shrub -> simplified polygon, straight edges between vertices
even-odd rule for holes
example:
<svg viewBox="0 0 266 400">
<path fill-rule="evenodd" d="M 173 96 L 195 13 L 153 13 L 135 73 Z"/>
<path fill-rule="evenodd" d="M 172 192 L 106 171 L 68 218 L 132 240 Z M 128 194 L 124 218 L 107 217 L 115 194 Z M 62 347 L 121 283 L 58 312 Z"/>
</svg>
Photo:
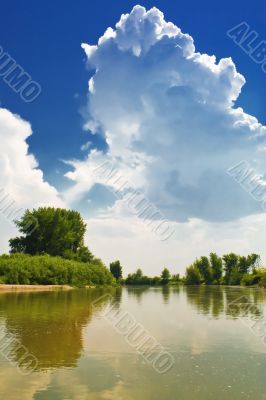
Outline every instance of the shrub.
<svg viewBox="0 0 266 400">
<path fill-rule="evenodd" d="M 201 275 L 198 267 L 194 264 L 192 265 L 186 269 L 185 284 L 188 285 L 200 285 L 201 281 Z"/>
<path fill-rule="evenodd" d="M 114 283 L 114 279 L 111 274 L 103 264 L 96 259 L 91 263 L 86 263 L 69 260 L 64 259 L 60 257 L 54 257 L 47 255 L 37 256 L 33 256 L 22 254 L 14 254 L 9 256 L 5 255 L 0 256 L 0 282 L 8 284 L 30 284 L 35 285 L 40 284 L 44 285 L 55 284 L 61 285 L 68 284 L 74 286 L 99 285 L 111 285 Z"/>
</svg>

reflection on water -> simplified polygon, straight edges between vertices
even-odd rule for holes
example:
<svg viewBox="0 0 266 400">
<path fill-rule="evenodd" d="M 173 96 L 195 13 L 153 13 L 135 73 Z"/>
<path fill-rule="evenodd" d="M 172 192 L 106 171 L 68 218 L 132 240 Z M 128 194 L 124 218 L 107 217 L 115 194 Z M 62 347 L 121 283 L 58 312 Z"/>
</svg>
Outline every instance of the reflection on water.
<svg viewBox="0 0 266 400">
<path fill-rule="evenodd" d="M 206 286 L 193 286 L 191 287 L 187 287 L 185 291 L 187 298 L 189 304 L 193 305 L 198 312 L 204 315 L 216 318 L 224 314 L 228 316 L 236 317 L 240 317 L 246 314 L 247 308 L 237 306 L 237 302 L 239 299 L 242 303 L 244 299 L 248 303 L 254 305 L 254 307 L 248 307 L 248 315 L 258 317 L 262 315 L 262 312 L 259 307 L 261 303 L 266 302 L 266 294 L 264 290 L 256 289 L 246 289 L 235 287 L 226 288 L 228 287 Z M 233 306 L 233 302 L 236 302 L 236 306 Z"/>
<path fill-rule="evenodd" d="M 141 400 L 170 400 L 178 398 L 182 400 L 221 400 L 227 397 L 232 400 L 249 399 L 266 400 L 265 366 L 265 347 L 251 331 L 240 322 L 243 315 L 241 309 L 229 305 L 242 296 L 257 307 L 249 309 L 250 316 L 263 316 L 265 312 L 266 296 L 265 291 L 256 289 L 213 287 L 166 287 L 140 287 L 79 290 L 42 293 L 12 293 L 0 294 L 0 323 L 6 330 L 17 338 L 39 362 L 37 370 L 28 377 L 22 377 L 0 354 L 0 399 L 41 400 L 85 399 L 92 400 L 116 399 Z M 175 357 L 175 366 L 167 373 L 161 376 L 149 366 L 101 316 L 100 312 L 109 300 L 107 293 L 111 294 L 114 302 L 124 310 L 134 315 L 135 319 L 157 339 Z M 13 360 L 19 360 L 20 353 L 12 352 Z"/>
<path fill-rule="evenodd" d="M 82 351 L 82 328 L 90 322 L 92 315 L 92 310 L 91 303 L 100 296 L 100 301 L 96 302 L 99 309 L 107 299 L 101 295 L 106 292 L 100 290 L 96 291 L 90 290 L 74 290 L 72 291 L 62 291 L 35 293 L 24 293 L 4 294 L 0 295 L 0 312 L 5 321 L 5 327 L 7 332 L 15 336 L 20 343 L 28 349 L 29 353 L 35 356 L 38 360 L 38 364 L 37 368 L 42 369 L 58 367 L 75 367 Z M 115 289 L 110 292 L 118 304 L 121 300 L 121 289 Z M 13 354 L 14 357 L 20 358 L 20 354 Z"/>
<path fill-rule="evenodd" d="M 132 286 L 128 286 L 126 289 L 128 294 L 128 296 L 133 297 L 139 302 L 137 303 L 141 303 L 141 301 L 145 293 L 146 293 L 150 290 L 150 286 L 147 286 L 143 285 L 145 286 L 140 286 L 136 287 Z"/>
</svg>

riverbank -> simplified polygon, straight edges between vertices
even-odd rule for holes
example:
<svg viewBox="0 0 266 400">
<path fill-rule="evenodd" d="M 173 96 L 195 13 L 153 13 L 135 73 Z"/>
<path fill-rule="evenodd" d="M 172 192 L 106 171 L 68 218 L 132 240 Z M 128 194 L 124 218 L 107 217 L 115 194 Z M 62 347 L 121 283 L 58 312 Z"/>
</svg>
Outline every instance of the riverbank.
<svg viewBox="0 0 266 400">
<path fill-rule="evenodd" d="M 33 292 L 39 291 L 43 291 L 64 290 L 71 290 L 74 288 L 68 285 L 30 285 L 10 284 L 0 284 L 0 293 L 5 292 L 15 292 L 13 291 L 19 292 L 23 292 L 28 291 L 26 292 L 35 291 Z"/>
<path fill-rule="evenodd" d="M 109 285 L 116 284 L 112 275 L 100 260 L 95 259 L 90 263 L 81 262 L 67 259 L 58 256 L 56 257 L 47 255 L 33 256 L 25 254 L 12 254 L 10 255 L 4 255 L 0 256 L 0 284 L 7 285 L 19 285 L 44 287 L 55 286 L 62 287 L 62 286 L 79 287 Z"/>
</svg>

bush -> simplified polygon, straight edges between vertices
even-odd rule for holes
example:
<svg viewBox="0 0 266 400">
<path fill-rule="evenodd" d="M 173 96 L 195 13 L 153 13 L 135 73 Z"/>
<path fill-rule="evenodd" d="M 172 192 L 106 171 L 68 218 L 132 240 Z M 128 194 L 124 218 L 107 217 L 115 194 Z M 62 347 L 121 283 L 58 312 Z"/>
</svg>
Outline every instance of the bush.
<svg viewBox="0 0 266 400">
<path fill-rule="evenodd" d="M 258 282 L 259 286 L 266 288 L 266 268 L 261 268 L 256 271 L 258 278 Z"/>
<path fill-rule="evenodd" d="M 100 260 L 94 259 L 93 263 L 86 263 L 69 260 L 64 259 L 60 257 L 54 257 L 47 255 L 37 256 L 33 256 L 22 254 L 4 255 L 0 256 L 0 283 L 12 284 L 53 285 L 55 284 L 62 285 L 66 284 L 74 286 L 99 285 L 112 285 L 114 280 L 111 274 Z"/>
<path fill-rule="evenodd" d="M 186 269 L 185 284 L 188 285 L 200 285 L 201 281 L 201 275 L 199 270 L 197 266 L 193 264 L 194 265 L 192 265 Z"/>
<path fill-rule="evenodd" d="M 266 269 L 261 268 L 261 269 L 254 270 L 252 274 L 244 274 L 243 278 L 242 279 L 241 284 L 245 286 L 256 286 L 258 285 L 262 287 L 266 287 Z"/>
</svg>

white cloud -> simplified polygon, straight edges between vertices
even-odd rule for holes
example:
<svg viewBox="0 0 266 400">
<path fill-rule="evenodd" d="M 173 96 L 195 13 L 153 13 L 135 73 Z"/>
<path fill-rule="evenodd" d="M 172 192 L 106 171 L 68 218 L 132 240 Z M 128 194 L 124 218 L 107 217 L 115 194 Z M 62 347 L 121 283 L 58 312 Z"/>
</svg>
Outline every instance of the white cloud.
<svg viewBox="0 0 266 400">
<path fill-rule="evenodd" d="M 87 141 L 86 143 L 81 146 L 81 151 L 85 151 L 89 149 L 90 149 L 91 145 L 92 147 L 92 142 L 91 141 Z"/>
<path fill-rule="evenodd" d="M 162 13 L 156 8 L 146 11 L 142 6 L 135 6 L 131 13 L 122 16 L 115 29 L 109 28 L 96 45 L 82 44 L 88 58 L 88 65 L 96 71 L 90 81 L 88 112 L 90 116 L 87 122 L 90 126 L 97 126 L 108 146 L 107 152 L 91 151 L 85 161 L 75 161 L 71 163 L 73 170 L 66 175 L 75 185 L 65 194 L 69 201 L 79 200 L 98 183 L 102 183 L 94 172 L 95 166 L 107 159 L 111 161 L 125 179 L 129 179 L 168 219 L 177 222 L 180 233 L 166 245 L 155 245 L 152 239 L 133 229 L 133 219 L 111 214 L 117 207 L 113 202 L 109 206 L 109 219 L 100 217 L 91 221 L 90 238 L 96 225 L 104 238 L 106 258 L 124 258 L 130 266 L 134 261 L 128 246 L 134 246 L 134 254 L 139 254 L 139 263 L 150 265 L 163 266 L 169 259 L 169 266 L 181 257 L 183 265 L 194 256 L 219 248 L 224 251 L 254 249 L 257 241 L 252 241 L 253 225 L 264 219 L 260 205 L 226 173 L 227 169 L 244 159 L 264 177 L 266 168 L 264 139 L 266 134 L 266 127 L 261 125 L 258 120 L 234 105 L 245 83 L 244 77 L 238 73 L 231 57 L 216 61 L 216 57 L 196 52 L 192 37 L 183 33 L 174 24 L 166 22 Z M 112 239 L 106 232 L 111 230 L 115 232 L 121 228 L 123 233 L 116 242 L 116 234 Z M 95 234 L 94 246 L 103 257 L 99 244 L 100 238 Z M 250 236 L 241 234 L 240 227 L 247 230 Z M 124 229 L 130 232 L 129 240 L 125 234 Z M 258 242 L 261 232 L 257 230 Z M 258 226 L 263 230 L 263 223 Z M 146 243 L 153 243 L 150 248 Z"/>
<path fill-rule="evenodd" d="M 0 215 L 1 222 L 0 237 L 0 243 L 1 251 L 8 249 L 8 240 L 16 231 L 8 216 L 8 212 L 4 212 L 6 205 L 13 203 L 11 209 L 16 210 L 30 208 L 47 205 L 63 206 L 63 203 L 54 187 L 53 187 L 44 180 L 42 171 L 38 168 L 38 164 L 34 156 L 28 152 L 28 145 L 26 140 L 32 133 L 30 124 L 22 119 L 18 116 L 3 108 L 0 108 L 0 137 L 1 147 L 0 170 L 0 188 L 1 192 Z M 21 211 L 18 215 L 22 215 Z"/>
<path fill-rule="evenodd" d="M 261 255 L 264 261 L 266 257 L 265 249 L 266 225 L 266 215 L 259 215 L 246 217 L 239 220 L 223 223 L 213 223 L 196 219 L 192 219 L 184 223 L 176 223 L 175 235 L 165 242 L 160 240 L 147 229 L 141 220 L 128 214 L 125 209 L 121 210 L 121 204 L 117 203 L 115 207 L 86 221 L 89 228 L 85 239 L 93 252 L 102 257 L 106 265 L 119 258 L 124 268 L 125 274 L 132 272 L 140 267 L 149 275 L 159 275 L 164 267 L 168 267 L 172 273 L 184 273 L 185 267 L 191 263 L 198 257 L 202 255 L 208 255 L 212 250 L 221 255 L 230 252 L 246 255 L 254 252 Z"/>
</svg>

